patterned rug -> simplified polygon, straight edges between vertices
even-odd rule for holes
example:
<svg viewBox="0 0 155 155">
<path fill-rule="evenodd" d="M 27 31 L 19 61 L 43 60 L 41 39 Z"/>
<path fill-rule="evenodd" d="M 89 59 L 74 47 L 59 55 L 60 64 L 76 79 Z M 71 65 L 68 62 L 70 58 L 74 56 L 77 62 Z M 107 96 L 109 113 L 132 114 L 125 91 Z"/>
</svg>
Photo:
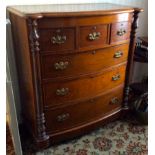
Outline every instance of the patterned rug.
<svg viewBox="0 0 155 155">
<path fill-rule="evenodd" d="M 148 150 L 147 143 L 148 139 L 148 135 L 147 126 L 142 126 L 137 123 L 130 120 L 126 121 L 116 121 L 112 123 L 106 125 L 101 128 L 90 133 L 89 134 L 79 138 L 60 145 L 50 147 L 50 148 L 41 152 L 36 153 L 36 155 L 147 155 Z"/>
<path fill-rule="evenodd" d="M 12 139 L 10 131 L 8 124 L 6 124 L 6 155 L 15 155 L 15 153 Z"/>
</svg>

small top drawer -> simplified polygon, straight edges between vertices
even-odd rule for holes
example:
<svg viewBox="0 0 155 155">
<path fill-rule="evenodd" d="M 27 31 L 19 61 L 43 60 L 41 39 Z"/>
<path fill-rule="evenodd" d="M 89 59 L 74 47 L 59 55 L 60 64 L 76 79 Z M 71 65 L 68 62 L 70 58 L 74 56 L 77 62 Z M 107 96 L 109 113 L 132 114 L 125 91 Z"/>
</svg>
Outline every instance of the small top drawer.
<svg viewBox="0 0 155 155">
<path fill-rule="evenodd" d="M 51 51 L 55 53 L 61 52 L 63 51 L 74 50 L 75 46 L 75 29 L 73 28 L 55 28 L 51 29 L 42 29 L 38 32 L 40 32 L 40 47 L 41 51 Z"/>
<path fill-rule="evenodd" d="M 79 40 L 79 44 L 80 48 L 88 47 L 89 48 L 95 46 L 95 47 L 99 46 L 103 47 L 103 44 L 104 46 L 107 42 L 107 41 L 108 25 L 96 25 L 92 26 L 84 26 L 80 27 Z"/>
<path fill-rule="evenodd" d="M 112 24 L 111 33 L 111 39 L 110 43 L 120 42 L 121 41 L 128 40 L 130 38 L 131 24 L 130 22 L 118 22 L 120 23 L 116 23 Z"/>
</svg>

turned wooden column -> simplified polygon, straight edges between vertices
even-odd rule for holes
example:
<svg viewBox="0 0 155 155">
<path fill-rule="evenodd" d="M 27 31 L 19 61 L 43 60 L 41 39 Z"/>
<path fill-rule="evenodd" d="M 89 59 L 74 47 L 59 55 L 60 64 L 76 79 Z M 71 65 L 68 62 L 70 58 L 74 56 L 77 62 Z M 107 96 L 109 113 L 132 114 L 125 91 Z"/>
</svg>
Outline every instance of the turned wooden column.
<svg viewBox="0 0 155 155">
<path fill-rule="evenodd" d="M 40 63 L 39 50 L 40 52 L 39 43 L 39 37 L 38 30 L 37 25 L 38 27 L 37 20 L 38 19 L 28 19 L 29 31 L 29 38 L 30 46 L 31 56 L 32 64 L 33 74 L 34 88 L 36 103 L 36 134 L 34 138 L 35 138 L 36 145 L 40 148 L 44 148 L 48 146 L 49 144 L 49 137 L 46 133 L 45 128 L 45 118 L 43 110 L 42 100 L 41 85 L 41 80 L 40 65 L 39 67 Z"/>
<path fill-rule="evenodd" d="M 133 71 L 133 60 L 135 48 L 136 40 L 136 31 L 138 27 L 138 17 L 140 12 L 144 10 L 137 8 L 135 8 L 134 11 L 133 16 L 133 20 L 131 28 L 130 43 L 129 50 L 128 59 L 128 63 L 126 73 L 126 82 L 124 94 L 124 104 L 123 109 L 125 110 L 129 109 L 129 99 L 130 85 L 132 81 Z"/>
</svg>

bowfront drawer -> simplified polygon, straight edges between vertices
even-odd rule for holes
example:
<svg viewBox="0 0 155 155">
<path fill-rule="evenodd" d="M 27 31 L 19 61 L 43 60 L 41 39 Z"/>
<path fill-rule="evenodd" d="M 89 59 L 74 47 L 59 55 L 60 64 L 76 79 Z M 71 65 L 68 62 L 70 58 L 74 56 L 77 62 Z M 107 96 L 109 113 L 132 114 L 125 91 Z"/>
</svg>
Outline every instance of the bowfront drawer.
<svg viewBox="0 0 155 155">
<path fill-rule="evenodd" d="M 96 25 L 92 26 L 85 26 L 78 28 L 80 29 L 79 32 L 80 30 L 79 35 L 79 48 L 88 47 L 86 48 L 90 47 L 88 48 L 95 46 L 95 47 L 99 46 L 103 46 L 102 47 L 107 43 L 108 31 L 108 25 Z"/>
<path fill-rule="evenodd" d="M 75 29 L 73 28 L 55 28 L 51 29 L 40 29 L 39 31 L 40 37 L 39 42 L 40 40 L 40 47 L 41 51 L 49 51 L 57 53 L 64 51 L 67 51 L 74 50 L 75 46 Z"/>
<path fill-rule="evenodd" d="M 116 89 L 106 93 L 102 96 L 88 100 L 84 102 L 80 102 L 80 103 L 64 107 L 59 107 L 58 109 L 52 110 L 45 110 L 46 126 L 47 133 L 48 132 L 53 132 L 53 133 L 57 131 L 63 131 L 64 129 L 68 129 L 78 125 L 91 122 L 93 119 L 94 121 L 102 117 L 113 110 L 114 110 L 121 107 L 123 92 L 123 86 L 121 86 Z"/>
<path fill-rule="evenodd" d="M 121 41 L 128 40 L 130 38 L 131 24 L 130 22 L 118 22 L 120 23 L 116 23 L 112 24 L 111 33 L 111 43 L 119 42 Z"/>
<path fill-rule="evenodd" d="M 99 50 L 94 50 L 83 53 L 78 54 L 62 55 L 52 55 L 54 54 L 48 55 L 42 55 L 41 57 L 42 75 L 43 79 L 50 78 L 58 78 L 58 77 L 62 78 L 72 76 L 76 76 L 92 73 L 98 72 L 104 69 L 104 68 L 119 64 L 120 63 L 126 61 L 127 61 L 128 54 L 128 50 L 129 44 L 124 44 L 122 45 L 116 46 Z"/>
<path fill-rule="evenodd" d="M 49 106 L 54 106 L 68 102 L 79 101 L 82 99 L 84 99 L 101 94 L 106 91 L 123 83 L 124 83 L 125 78 L 126 62 L 125 64 L 118 67 L 116 67 L 111 70 L 105 72 L 100 75 L 93 75 L 86 77 L 74 80 L 68 80 L 56 82 L 49 82 L 43 85 L 44 99 L 44 106 L 48 107 Z"/>
</svg>

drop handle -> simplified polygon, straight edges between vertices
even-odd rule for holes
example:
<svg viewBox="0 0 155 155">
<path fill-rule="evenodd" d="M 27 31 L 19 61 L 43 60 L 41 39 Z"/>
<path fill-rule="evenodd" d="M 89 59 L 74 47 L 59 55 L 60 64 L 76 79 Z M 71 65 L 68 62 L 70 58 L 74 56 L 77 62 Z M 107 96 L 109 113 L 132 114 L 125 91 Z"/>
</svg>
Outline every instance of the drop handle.
<svg viewBox="0 0 155 155">
<path fill-rule="evenodd" d="M 117 75 L 112 76 L 112 81 L 116 81 L 120 79 L 120 74 L 115 74 Z"/>
<path fill-rule="evenodd" d="M 100 32 L 92 32 L 94 33 L 90 33 L 88 36 L 89 40 L 91 40 L 91 41 L 99 39 L 101 34 Z"/>
<path fill-rule="evenodd" d="M 68 38 L 64 35 L 65 36 L 57 35 L 55 36 L 53 36 L 51 40 L 53 44 L 60 44 L 58 45 L 65 43 L 65 42 L 67 39 Z"/>
<path fill-rule="evenodd" d="M 123 52 L 121 51 L 117 51 L 116 53 L 115 51 L 114 58 L 120 58 L 123 54 Z"/>
<path fill-rule="evenodd" d="M 54 65 L 55 70 L 64 70 L 68 67 L 69 63 L 68 61 L 62 62 L 64 61 L 59 61 L 61 62 L 56 62 Z"/>
<path fill-rule="evenodd" d="M 116 97 L 115 97 L 110 100 L 110 104 L 118 104 L 119 103 L 119 99 Z"/>
<path fill-rule="evenodd" d="M 69 92 L 69 88 L 60 88 L 62 89 L 57 89 L 56 91 L 56 95 L 59 96 L 64 96 L 68 94 Z"/>
<path fill-rule="evenodd" d="M 57 116 L 57 120 L 58 122 L 62 122 L 66 120 L 70 117 L 70 114 L 69 113 L 65 113 L 61 115 L 59 115 Z"/>
<path fill-rule="evenodd" d="M 123 36 L 126 32 L 125 28 L 123 31 L 123 29 L 119 29 L 121 30 L 117 31 L 117 35 L 119 36 Z"/>
</svg>

